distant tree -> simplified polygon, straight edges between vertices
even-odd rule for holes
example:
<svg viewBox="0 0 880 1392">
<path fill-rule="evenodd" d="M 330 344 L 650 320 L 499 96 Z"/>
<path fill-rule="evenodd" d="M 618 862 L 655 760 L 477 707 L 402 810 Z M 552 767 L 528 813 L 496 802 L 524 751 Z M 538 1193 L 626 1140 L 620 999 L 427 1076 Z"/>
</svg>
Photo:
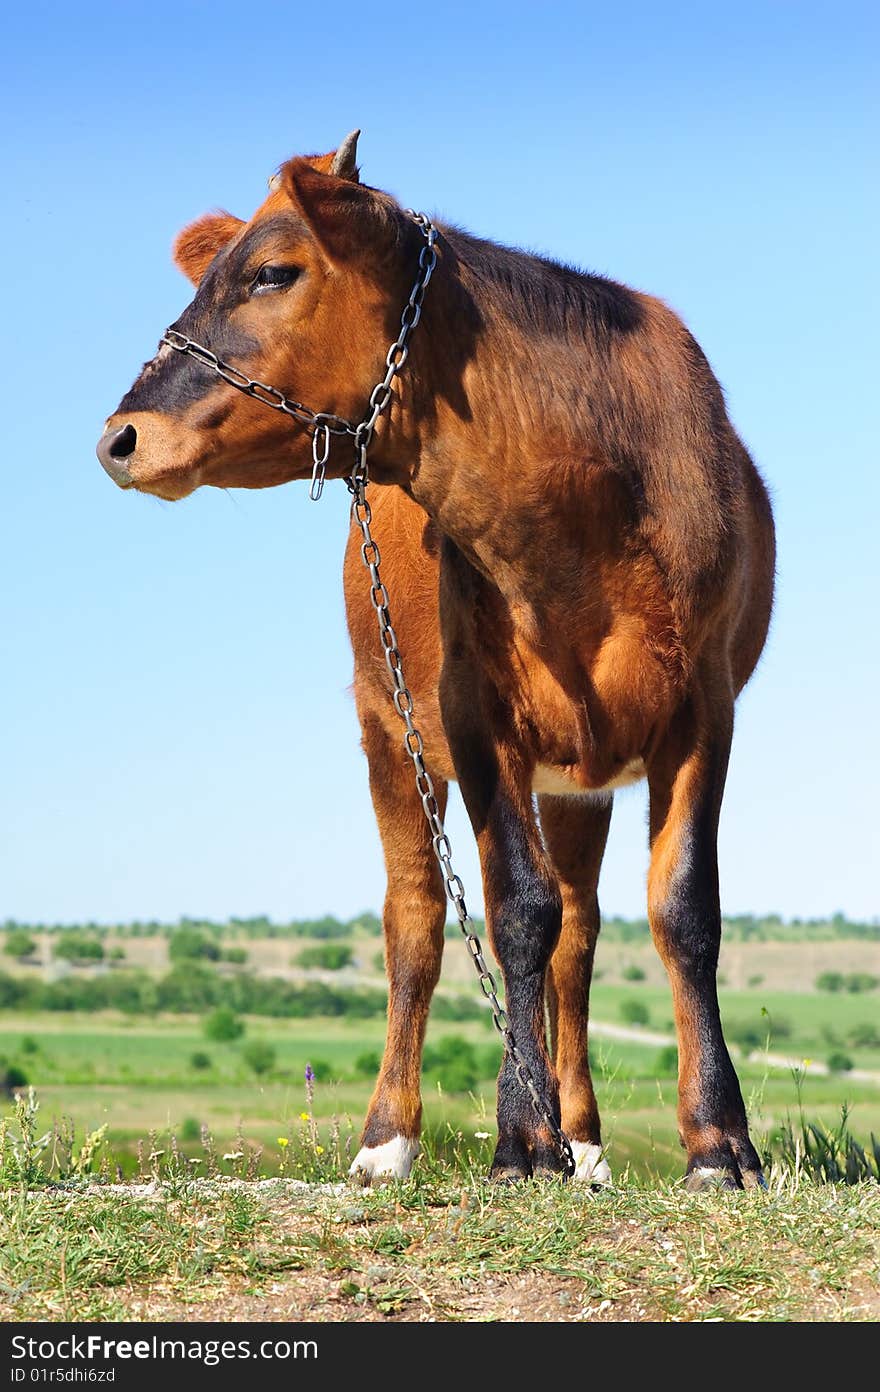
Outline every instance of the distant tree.
<svg viewBox="0 0 880 1392">
<path fill-rule="evenodd" d="M 423 1057 L 423 1071 L 436 1080 L 445 1092 L 467 1092 L 474 1088 L 480 1077 L 480 1068 L 474 1046 L 460 1035 L 443 1036 L 435 1045 L 426 1048 Z"/>
<path fill-rule="evenodd" d="M 727 1039 L 748 1051 L 760 1048 L 767 1042 L 769 1031 L 769 1025 L 760 1021 L 733 1019 L 724 1021 L 724 1032 Z"/>
<path fill-rule="evenodd" d="M 352 921 L 350 925 L 352 929 L 359 929 L 368 933 L 374 936 L 380 935 L 383 927 L 381 918 L 375 914 L 370 912 L 365 912 Z"/>
<path fill-rule="evenodd" d="M 245 1046 L 242 1056 L 247 1064 L 258 1077 L 270 1072 L 274 1068 L 276 1060 L 276 1051 L 274 1047 L 264 1040 L 254 1039 Z"/>
<path fill-rule="evenodd" d="M 845 989 L 851 993 L 871 992 L 875 990 L 880 980 L 877 976 L 864 972 L 858 972 L 848 975 L 845 979 Z"/>
<path fill-rule="evenodd" d="M 303 949 L 297 954 L 296 961 L 300 966 L 308 968 L 322 968 L 328 970 L 338 970 L 350 965 L 353 960 L 353 951 L 347 944 L 328 942 Z"/>
<path fill-rule="evenodd" d="M 7 932 L 3 950 L 5 954 L 19 960 L 33 956 L 37 948 L 36 940 L 24 929 L 17 928 Z"/>
<path fill-rule="evenodd" d="M 862 1022 L 851 1029 L 848 1036 L 848 1041 L 852 1048 L 871 1049 L 880 1049 L 880 1029 L 872 1022 Z"/>
<path fill-rule="evenodd" d="M 374 1078 L 378 1073 L 381 1066 L 381 1057 L 377 1051 L 371 1050 L 358 1055 L 354 1062 L 354 1066 L 355 1070 L 359 1075 Z"/>
<path fill-rule="evenodd" d="M 206 1016 L 203 1022 L 203 1032 L 208 1039 L 217 1042 L 231 1042 L 243 1036 L 245 1026 L 230 1007 L 221 1006 Z"/>
<path fill-rule="evenodd" d="M 96 962 L 104 959 L 105 953 L 102 943 L 95 937 L 73 930 L 66 930 L 58 935 L 58 939 L 53 945 L 53 955 L 58 959 L 74 962 Z"/>
<path fill-rule="evenodd" d="M 184 1142 L 190 1142 L 199 1140 L 201 1133 L 201 1127 L 199 1122 L 196 1118 L 188 1117 L 182 1121 L 180 1132 L 180 1139 Z"/>
<path fill-rule="evenodd" d="M 625 999 L 620 1004 L 619 1010 L 621 1018 L 627 1023 L 635 1025 L 648 1025 L 650 1018 L 650 1012 L 647 1006 L 641 1001 L 633 999 Z"/>
<path fill-rule="evenodd" d="M 333 916 L 326 916 L 321 919 L 303 921 L 297 924 L 297 931 L 299 936 L 310 937 L 321 939 L 333 939 L 350 937 L 352 932 L 351 925 L 341 921 Z"/>
<path fill-rule="evenodd" d="M 227 963 L 234 965 L 244 965 L 248 959 L 248 952 L 243 948 L 238 946 L 234 946 L 222 951 L 222 960 Z"/>
<path fill-rule="evenodd" d="M 0 1088 L 7 1096 L 12 1097 L 21 1089 L 27 1087 L 28 1079 L 25 1073 L 18 1065 L 6 1063 L 4 1060 L 0 1060 Z"/>
<path fill-rule="evenodd" d="M 169 960 L 174 964 L 196 960 L 215 961 L 219 959 L 221 950 L 217 943 L 210 937 L 196 928 L 189 926 L 185 926 L 175 930 L 170 937 L 168 947 Z"/>
<path fill-rule="evenodd" d="M 639 966 L 635 964 L 631 964 L 624 968 L 621 974 L 624 980 L 632 982 L 639 982 L 645 980 L 646 974 L 644 970 Z"/>
<path fill-rule="evenodd" d="M 819 991 L 836 993 L 841 991 L 844 986 L 844 977 L 840 972 L 834 971 L 826 971 L 817 976 L 815 983 L 816 987 Z"/>
<path fill-rule="evenodd" d="M 190 1058 L 190 1066 L 196 1070 L 200 1071 L 209 1070 L 212 1066 L 212 1059 L 208 1053 L 200 1050 L 193 1052 Z"/>
<path fill-rule="evenodd" d="M 676 1045 L 667 1045 L 660 1050 L 655 1059 L 654 1071 L 658 1077 L 676 1077 L 678 1072 L 678 1050 Z"/>
</svg>

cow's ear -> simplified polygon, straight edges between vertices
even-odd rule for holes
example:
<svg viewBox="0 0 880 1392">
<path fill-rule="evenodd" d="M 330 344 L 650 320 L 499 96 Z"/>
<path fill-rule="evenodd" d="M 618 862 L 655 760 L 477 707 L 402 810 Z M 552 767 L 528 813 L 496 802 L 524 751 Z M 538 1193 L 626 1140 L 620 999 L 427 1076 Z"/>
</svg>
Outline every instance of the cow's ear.
<svg viewBox="0 0 880 1392">
<path fill-rule="evenodd" d="M 334 262 L 354 261 L 388 249 L 389 244 L 396 240 L 392 201 L 350 178 L 318 170 L 309 160 L 299 157 L 288 162 L 281 170 L 282 185 L 328 258 Z"/>
<path fill-rule="evenodd" d="M 213 214 L 208 214 L 197 220 L 179 233 L 173 245 L 173 258 L 176 265 L 194 285 L 198 286 L 212 260 L 238 233 L 244 225 L 243 221 L 226 212 L 220 212 Z"/>
</svg>

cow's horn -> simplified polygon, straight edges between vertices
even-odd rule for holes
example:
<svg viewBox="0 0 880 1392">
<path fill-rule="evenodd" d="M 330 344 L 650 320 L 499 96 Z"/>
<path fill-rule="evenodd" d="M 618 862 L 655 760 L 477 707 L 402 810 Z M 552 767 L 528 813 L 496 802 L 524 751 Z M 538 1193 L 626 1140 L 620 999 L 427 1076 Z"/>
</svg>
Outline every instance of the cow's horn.
<svg viewBox="0 0 880 1392">
<path fill-rule="evenodd" d="M 360 130 L 353 130 L 343 141 L 338 148 L 333 159 L 330 172 L 337 177 L 354 181 L 358 181 L 359 173 L 357 165 L 357 146 Z"/>
</svg>

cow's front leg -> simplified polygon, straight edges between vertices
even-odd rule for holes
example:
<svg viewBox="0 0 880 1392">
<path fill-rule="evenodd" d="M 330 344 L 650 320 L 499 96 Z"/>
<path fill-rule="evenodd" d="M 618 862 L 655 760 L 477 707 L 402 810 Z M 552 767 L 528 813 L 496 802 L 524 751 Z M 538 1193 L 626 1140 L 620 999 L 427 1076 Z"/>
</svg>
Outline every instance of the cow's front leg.
<svg viewBox="0 0 880 1392">
<path fill-rule="evenodd" d="M 406 1178 L 418 1153 L 422 1110 L 420 1090 L 422 1051 L 431 998 L 440 973 L 447 902 L 431 841 L 430 831 L 416 787 L 411 763 L 400 740 L 393 741 L 361 695 L 358 704 L 370 774 L 370 786 L 385 857 L 388 885 L 384 908 L 385 962 L 389 985 L 388 1018 L 386 1044 L 379 1076 L 369 1105 L 360 1149 L 351 1167 L 352 1177 L 365 1184 L 391 1178 Z M 439 804 L 445 809 L 446 784 L 435 778 L 434 785 Z"/>
</svg>

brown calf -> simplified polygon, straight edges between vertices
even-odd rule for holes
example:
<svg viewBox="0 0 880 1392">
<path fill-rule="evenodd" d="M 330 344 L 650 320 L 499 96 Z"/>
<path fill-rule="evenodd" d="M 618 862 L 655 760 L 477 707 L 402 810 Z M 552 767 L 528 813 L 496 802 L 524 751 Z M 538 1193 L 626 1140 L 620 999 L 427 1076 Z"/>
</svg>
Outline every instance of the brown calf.
<svg viewBox="0 0 880 1392">
<path fill-rule="evenodd" d="M 737 1078 L 723 1039 L 715 990 L 720 923 L 716 837 L 737 697 L 763 649 L 773 597 L 774 533 L 767 491 L 727 417 L 720 388 L 694 338 L 661 301 L 442 226 L 437 268 L 410 356 L 370 452 L 375 531 L 429 763 L 443 798 L 447 780 L 458 778 L 479 846 L 489 934 L 503 973 L 510 1023 L 534 1076 L 574 1142 L 581 1178 L 606 1179 L 586 1045 L 586 1003 L 598 921 L 596 888 L 615 788 L 646 776 L 650 795 L 649 919 L 671 980 L 679 1042 L 679 1123 L 690 1185 L 761 1183 Z M 359 183 L 352 137 L 334 155 L 291 160 L 249 223 L 217 214 L 181 233 L 176 258 L 199 290 L 173 328 L 314 408 L 358 421 L 412 283 L 421 235 L 393 198 Z M 365 1176 L 406 1173 L 418 1148 L 420 1055 L 428 1006 L 439 968 L 445 910 L 441 883 L 404 752 L 357 552 L 348 549 L 345 590 L 356 665 L 355 690 L 388 872 L 385 920 L 390 996 L 387 1048 L 355 1167 Z M 175 499 L 202 485 L 263 487 L 309 476 L 312 464 L 308 432 L 224 385 L 202 365 L 163 347 L 107 423 L 98 456 L 119 484 Z M 560 1159 L 506 1060 L 499 1076 L 495 1177 L 558 1172 Z M 351 449 L 335 440 L 327 473 L 348 474 Z M 545 1038 L 545 989 L 553 1006 L 553 1059 Z"/>
</svg>

